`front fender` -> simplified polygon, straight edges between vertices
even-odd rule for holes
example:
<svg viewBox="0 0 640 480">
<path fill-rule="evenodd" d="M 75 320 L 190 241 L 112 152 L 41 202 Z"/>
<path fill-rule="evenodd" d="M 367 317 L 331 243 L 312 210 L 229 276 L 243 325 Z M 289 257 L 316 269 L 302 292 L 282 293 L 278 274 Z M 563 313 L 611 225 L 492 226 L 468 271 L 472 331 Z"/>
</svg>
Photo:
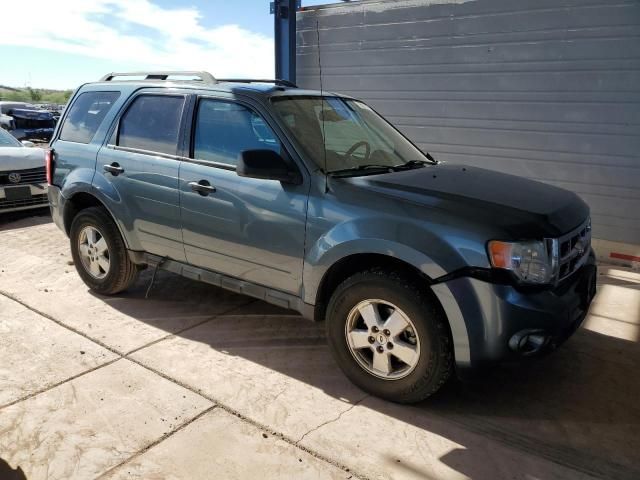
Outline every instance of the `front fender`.
<svg viewBox="0 0 640 480">
<path fill-rule="evenodd" d="M 464 265 L 465 260 L 462 255 L 433 234 L 412 223 L 391 222 L 389 219 L 347 222 L 336 226 L 316 241 L 306 256 L 303 273 L 305 304 L 316 304 L 316 296 L 323 278 L 331 266 L 348 256 L 365 253 L 385 255 L 402 261 L 415 267 L 431 279 L 436 279 L 448 273 L 458 265 Z M 466 324 L 455 299 L 446 285 L 432 285 L 432 290 L 440 302 L 448 319 L 453 339 L 455 358 L 459 365 L 469 364 L 470 357 L 469 338 Z M 438 257 L 426 252 L 431 247 Z M 440 261 L 443 255 L 447 261 Z"/>
<path fill-rule="evenodd" d="M 330 267 L 340 260 L 354 254 L 381 254 L 401 260 L 417 268 L 431 279 L 437 278 L 465 265 L 465 260 L 460 253 L 451 247 L 448 243 L 417 223 L 387 216 L 360 218 L 338 224 L 314 241 L 305 257 L 303 276 L 305 302 L 315 304 L 316 293 L 324 276 Z"/>
<path fill-rule="evenodd" d="M 305 260 L 303 275 L 305 298 L 305 303 L 316 304 L 316 294 L 323 278 L 331 266 L 343 259 L 352 255 L 365 253 L 372 254 L 378 254 L 392 257 L 414 266 L 430 278 L 437 278 L 447 273 L 443 268 L 428 256 L 416 250 L 397 242 L 385 239 L 350 239 L 325 250 L 322 242 L 317 243 L 311 251 Z"/>
</svg>

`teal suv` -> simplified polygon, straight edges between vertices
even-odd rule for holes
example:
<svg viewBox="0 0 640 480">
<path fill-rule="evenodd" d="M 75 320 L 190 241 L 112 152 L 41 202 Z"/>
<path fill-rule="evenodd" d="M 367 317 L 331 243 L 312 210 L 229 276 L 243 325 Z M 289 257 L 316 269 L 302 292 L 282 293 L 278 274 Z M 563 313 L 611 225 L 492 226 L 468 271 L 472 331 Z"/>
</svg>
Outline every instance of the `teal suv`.
<svg viewBox="0 0 640 480">
<path fill-rule="evenodd" d="M 365 102 L 339 94 L 304 90 L 284 81 L 217 79 L 205 72 L 153 72 L 106 75 L 101 81 L 83 85 L 75 92 L 54 134 L 47 157 L 48 196 L 54 221 L 68 236 L 78 274 L 95 293 L 114 295 L 130 286 L 142 267 L 159 268 L 299 311 L 303 317 L 325 323 L 328 343 L 339 366 L 356 385 L 373 394 L 397 402 L 417 402 L 435 392 L 453 374 L 463 376 L 495 363 L 532 356 L 554 349 L 574 332 L 585 317 L 595 291 L 596 266 L 591 246 L 590 208 L 574 193 L 530 180 L 470 166 L 441 163 L 419 149 Z"/>
</svg>

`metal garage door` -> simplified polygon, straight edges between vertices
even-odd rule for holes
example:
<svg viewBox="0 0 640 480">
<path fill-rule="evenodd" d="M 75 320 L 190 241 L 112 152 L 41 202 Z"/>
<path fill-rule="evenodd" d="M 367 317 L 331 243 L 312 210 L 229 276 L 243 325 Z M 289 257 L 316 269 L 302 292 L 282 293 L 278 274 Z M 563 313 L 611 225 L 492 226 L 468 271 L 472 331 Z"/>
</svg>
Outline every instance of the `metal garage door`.
<svg viewBox="0 0 640 480">
<path fill-rule="evenodd" d="M 591 205 L 595 236 L 603 239 L 640 245 L 640 0 L 483 0 L 469 1 L 403 0 L 362 2 L 307 9 L 298 13 L 297 77 L 302 87 L 319 88 L 316 20 L 319 24 L 320 48 L 324 88 L 363 98 L 387 117 L 420 146 L 442 160 L 476 165 L 536 179 L 576 191 Z"/>
</svg>

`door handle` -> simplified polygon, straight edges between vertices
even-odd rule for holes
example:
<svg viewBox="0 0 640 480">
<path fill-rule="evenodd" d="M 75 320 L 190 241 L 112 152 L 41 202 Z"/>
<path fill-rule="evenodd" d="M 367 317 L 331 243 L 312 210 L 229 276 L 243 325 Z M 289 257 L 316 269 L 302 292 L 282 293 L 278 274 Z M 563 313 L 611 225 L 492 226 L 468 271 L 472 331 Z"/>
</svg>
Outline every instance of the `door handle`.
<svg viewBox="0 0 640 480">
<path fill-rule="evenodd" d="M 103 167 L 104 171 L 110 173 L 114 176 L 118 176 L 120 174 L 124 172 L 124 168 L 123 168 L 116 162 L 114 162 L 109 165 L 104 165 Z"/>
<path fill-rule="evenodd" d="M 198 182 L 193 181 L 188 183 L 192 191 L 196 192 L 203 196 L 206 196 L 210 193 L 216 192 L 216 188 L 210 184 L 207 180 L 201 180 Z"/>
</svg>

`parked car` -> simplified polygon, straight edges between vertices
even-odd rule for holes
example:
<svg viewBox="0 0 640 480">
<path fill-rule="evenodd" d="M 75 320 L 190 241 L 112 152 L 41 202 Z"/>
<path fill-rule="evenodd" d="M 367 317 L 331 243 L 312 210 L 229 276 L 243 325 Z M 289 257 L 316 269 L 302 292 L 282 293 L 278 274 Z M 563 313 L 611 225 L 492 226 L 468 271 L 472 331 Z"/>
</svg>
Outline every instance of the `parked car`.
<svg viewBox="0 0 640 480">
<path fill-rule="evenodd" d="M 18 139 L 38 140 L 49 141 L 53 133 L 56 123 L 56 119 L 51 112 L 38 109 L 33 105 L 22 102 L 0 102 L 0 114 L 11 117 L 12 121 L 9 125 L 8 131 Z"/>
<path fill-rule="evenodd" d="M 52 116 L 56 123 L 59 119 L 63 110 L 63 106 L 56 104 L 35 104 L 34 106 L 37 110 L 49 112 Z"/>
<path fill-rule="evenodd" d="M 28 148 L 34 145 L 27 141 L 21 142 L 4 130 L 0 128 L 0 214 L 21 210 L 46 207 L 48 204 L 45 171 L 45 150 L 38 148 Z"/>
<path fill-rule="evenodd" d="M 454 372 L 461 377 L 498 362 L 532 356 L 554 349 L 571 335 L 583 321 L 595 291 L 596 266 L 591 244 L 590 208 L 574 193 L 538 182 L 470 166 L 439 163 L 418 148 L 364 102 L 343 95 L 298 89 L 285 81 L 220 81 L 203 72 L 194 81 L 172 81 L 171 73 L 154 72 L 142 80 L 118 80 L 122 74 L 109 74 L 100 82 L 83 85 L 75 93 L 53 137 L 48 162 L 50 208 L 55 222 L 68 236 L 77 271 L 86 284 L 98 294 L 113 295 L 130 287 L 142 267 L 160 268 L 296 310 L 304 317 L 326 323 L 327 339 L 337 363 L 355 384 L 375 395 L 398 402 L 416 402 L 436 392 Z"/>
<path fill-rule="evenodd" d="M 11 116 L 0 113 L 0 128 L 9 131 L 14 129 L 15 128 L 13 119 Z"/>
</svg>

